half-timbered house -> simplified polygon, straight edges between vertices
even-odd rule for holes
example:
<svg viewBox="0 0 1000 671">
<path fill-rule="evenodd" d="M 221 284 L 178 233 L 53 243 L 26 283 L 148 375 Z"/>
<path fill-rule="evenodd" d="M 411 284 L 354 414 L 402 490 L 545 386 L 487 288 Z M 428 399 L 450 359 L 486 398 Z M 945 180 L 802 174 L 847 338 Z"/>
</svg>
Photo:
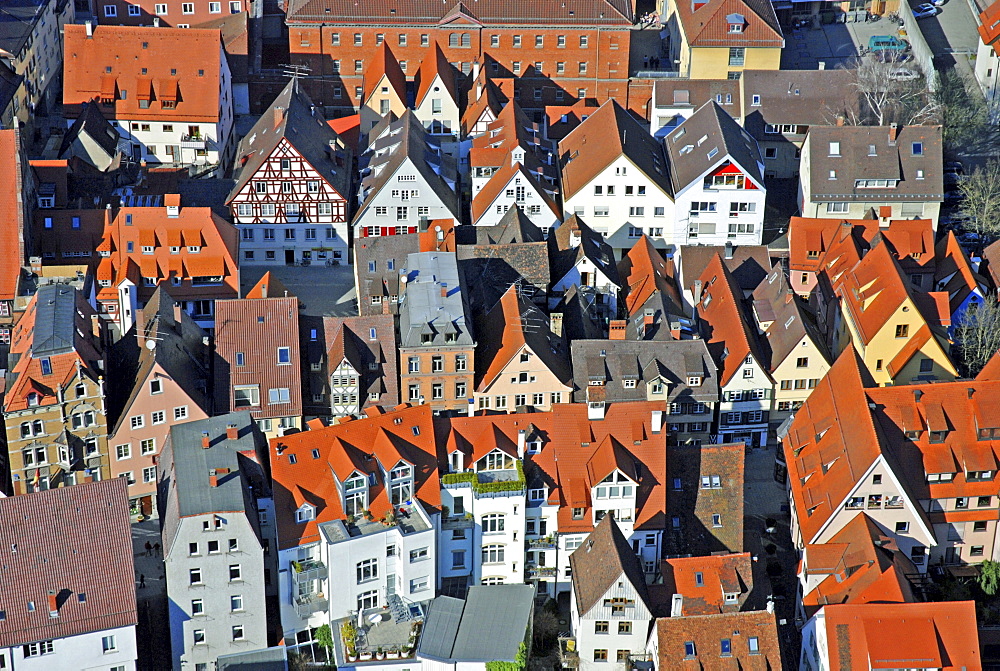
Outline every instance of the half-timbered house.
<svg viewBox="0 0 1000 671">
<path fill-rule="evenodd" d="M 351 152 L 328 125 L 319 110 L 293 79 L 239 145 L 234 172 L 237 181 L 227 200 L 234 221 L 241 230 L 241 263 L 346 263 L 348 255 L 348 194 L 351 181 Z"/>
</svg>

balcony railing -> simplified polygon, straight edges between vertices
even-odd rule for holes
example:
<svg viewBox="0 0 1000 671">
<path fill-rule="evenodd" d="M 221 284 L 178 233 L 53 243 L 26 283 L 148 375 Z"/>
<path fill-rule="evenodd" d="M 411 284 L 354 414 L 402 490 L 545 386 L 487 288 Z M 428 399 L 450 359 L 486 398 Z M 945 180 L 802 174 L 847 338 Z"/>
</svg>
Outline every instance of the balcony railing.
<svg viewBox="0 0 1000 671">
<path fill-rule="evenodd" d="M 553 550 L 557 548 L 557 545 L 554 539 L 550 538 L 541 538 L 537 539 L 530 539 L 526 541 L 528 549 L 532 549 Z"/>
<path fill-rule="evenodd" d="M 322 592 L 315 594 L 307 594 L 296 597 L 294 601 L 297 614 L 300 618 L 306 618 L 313 613 L 325 611 L 328 609 L 329 601 L 324 596 Z"/>
<path fill-rule="evenodd" d="M 326 566 L 322 561 L 314 559 L 307 560 L 292 561 L 292 569 L 297 583 L 305 582 L 313 580 L 321 580 L 327 578 Z"/>
<path fill-rule="evenodd" d="M 526 573 L 529 578 L 551 577 L 555 577 L 557 573 L 557 567 L 541 566 L 534 566 L 530 564 L 526 566 Z"/>
</svg>

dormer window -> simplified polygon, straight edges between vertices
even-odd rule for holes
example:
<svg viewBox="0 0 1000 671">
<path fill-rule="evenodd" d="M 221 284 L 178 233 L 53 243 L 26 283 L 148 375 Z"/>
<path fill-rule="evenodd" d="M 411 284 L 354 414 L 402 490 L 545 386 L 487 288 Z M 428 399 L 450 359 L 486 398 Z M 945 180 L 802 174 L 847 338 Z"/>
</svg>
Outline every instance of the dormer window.
<svg viewBox="0 0 1000 671">
<path fill-rule="evenodd" d="M 344 482 L 344 495 L 345 503 L 344 508 L 346 515 L 360 516 L 367 507 L 367 489 L 368 485 L 367 478 L 360 474 L 355 473 Z"/>
<path fill-rule="evenodd" d="M 511 470 L 515 468 L 515 459 L 501 450 L 495 449 L 477 462 L 476 467 L 476 471 Z"/>
<path fill-rule="evenodd" d="M 728 14 L 726 18 L 728 26 L 728 33 L 743 33 L 746 24 L 746 20 L 744 16 L 738 13 Z"/>
<path fill-rule="evenodd" d="M 413 490 L 413 470 L 411 466 L 403 462 L 399 462 L 390 472 L 389 477 L 390 502 L 395 506 L 403 504 L 411 499 Z"/>
<path fill-rule="evenodd" d="M 595 499 L 611 499 L 632 497 L 634 490 L 634 483 L 617 469 L 606 477 L 595 489 Z"/>
<path fill-rule="evenodd" d="M 702 383 L 702 378 L 699 376 L 688 376 L 687 381 L 687 386 L 692 387 L 700 387 Z"/>
<path fill-rule="evenodd" d="M 315 519 L 316 508 L 310 504 L 305 503 L 297 509 L 295 514 L 297 523 L 304 523 Z"/>
</svg>

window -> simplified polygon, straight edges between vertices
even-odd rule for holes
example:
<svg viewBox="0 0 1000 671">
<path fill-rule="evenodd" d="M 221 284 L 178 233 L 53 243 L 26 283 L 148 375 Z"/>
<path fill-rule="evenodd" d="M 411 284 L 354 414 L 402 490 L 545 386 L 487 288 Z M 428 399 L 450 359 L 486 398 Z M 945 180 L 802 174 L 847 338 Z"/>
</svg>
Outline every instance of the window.
<svg viewBox="0 0 1000 671">
<path fill-rule="evenodd" d="M 428 589 L 428 577 L 426 576 L 421 577 L 410 580 L 409 591 L 411 594 L 424 591 Z"/>
<path fill-rule="evenodd" d="M 712 527 L 722 527 L 721 514 L 712 514 Z"/>
<path fill-rule="evenodd" d="M 359 584 L 373 580 L 378 579 L 378 568 L 376 559 L 369 559 L 359 562 L 356 566 L 357 582 Z"/>
<path fill-rule="evenodd" d="M 608 657 L 608 653 L 607 649 L 595 649 L 593 654 L 593 658 L 595 662 L 607 661 Z"/>
<path fill-rule="evenodd" d="M 234 407 L 238 408 L 243 407 L 255 407 L 260 405 L 259 394 L 259 385 L 242 385 L 234 387 Z"/>
<path fill-rule="evenodd" d="M 290 393 L 288 388 L 272 388 L 268 390 L 269 404 L 279 404 L 290 403 Z"/>
<path fill-rule="evenodd" d="M 973 532 L 983 532 L 987 531 L 987 521 L 974 521 L 973 526 Z"/>
<path fill-rule="evenodd" d="M 194 14 L 194 3 L 182 3 L 182 14 Z"/>
<path fill-rule="evenodd" d="M 632 621 L 623 621 L 619 622 L 618 629 L 619 634 L 632 634 Z"/>
<path fill-rule="evenodd" d="M 489 533 L 502 533 L 504 530 L 504 520 L 505 516 L 502 514 L 489 514 L 482 517 L 482 529 L 484 534 Z"/>
<path fill-rule="evenodd" d="M 895 522 L 895 533 L 908 533 L 909 522 L 905 521 Z"/>
<path fill-rule="evenodd" d="M 732 652 L 731 639 L 720 639 L 720 655 L 726 657 L 731 656 Z"/>
<path fill-rule="evenodd" d="M 413 550 L 411 550 L 410 555 L 410 563 L 414 563 L 420 561 L 426 560 L 428 557 L 428 547 L 424 547 Z"/>
<path fill-rule="evenodd" d="M 684 644 L 685 658 L 692 658 L 696 656 L 696 649 L 694 641 L 686 641 Z"/>
<path fill-rule="evenodd" d="M 202 574 L 200 568 L 194 568 L 189 570 L 189 577 L 191 585 L 197 585 L 202 584 Z"/>
<path fill-rule="evenodd" d="M 195 645 L 203 645 L 206 643 L 205 632 L 203 629 L 197 629 L 193 631 L 193 640 Z"/>
<path fill-rule="evenodd" d="M 192 615 L 200 615 L 204 614 L 204 604 L 202 599 L 195 599 L 191 601 L 191 609 Z"/>
<path fill-rule="evenodd" d="M 155 481 L 156 477 L 156 468 L 157 467 L 153 466 L 143 468 L 142 475 L 144 483 L 150 483 Z"/>
<path fill-rule="evenodd" d="M 112 5 L 104 5 L 104 13 L 105 17 L 116 17 L 117 13 L 116 6 Z"/>
<path fill-rule="evenodd" d="M 908 337 L 908 324 L 900 324 L 895 326 L 895 338 L 904 338 Z"/>
<path fill-rule="evenodd" d="M 595 621 L 595 634 L 609 634 L 609 621 Z"/>
<path fill-rule="evenodd" d="M 244 626 L 241 624 L 237 625 L 232 625 L 232 641 L 240 640 L 244 639 Z"/>
<path fill-rule="evenodd" d="M 241 567 L 239 564 L 229 565 L 229 581 L 238 581 L 242 580 L 241 571 Z"/>
<path fill-rule="evenodd" d="M 729 67 L 736 67 L 743 66 L 745 61 L 745 47 L 729 48 Z"/>
<path fill-rule="evenodd" d="M 22 646 L 23 653 L 24 657 L 32 657 L 50 654 L 54 653 L 54 644 L 52 640 L 48 640 L 27 644 Z"/>
<path fill-rule="evenodd" d="M 291 365 L 290 351 L 290 347 L 279 347 L 277 353 L 277 359 L 279 365 Z"/>
<path fill-rule="evenodd" d="M 486 545 L 482 547 L 482 563 L 487 564 L 504 562 L 504 556 L 505 546 L 496 544 L 492 545 Z"/>
</svg>

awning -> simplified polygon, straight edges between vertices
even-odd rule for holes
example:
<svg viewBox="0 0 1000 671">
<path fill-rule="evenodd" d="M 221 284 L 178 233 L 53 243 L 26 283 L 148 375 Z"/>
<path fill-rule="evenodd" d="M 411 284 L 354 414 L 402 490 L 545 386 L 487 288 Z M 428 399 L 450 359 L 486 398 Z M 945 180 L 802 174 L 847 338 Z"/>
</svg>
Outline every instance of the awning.
<svg viewBox="0 0 1000 671">
<path fill-rule="evenodd" d="M 184 261 L 188 277 L 224 276 L 225 272 L 225 264 L 222 257 L 214 256 L 188 256 Z"/>
</svg>

